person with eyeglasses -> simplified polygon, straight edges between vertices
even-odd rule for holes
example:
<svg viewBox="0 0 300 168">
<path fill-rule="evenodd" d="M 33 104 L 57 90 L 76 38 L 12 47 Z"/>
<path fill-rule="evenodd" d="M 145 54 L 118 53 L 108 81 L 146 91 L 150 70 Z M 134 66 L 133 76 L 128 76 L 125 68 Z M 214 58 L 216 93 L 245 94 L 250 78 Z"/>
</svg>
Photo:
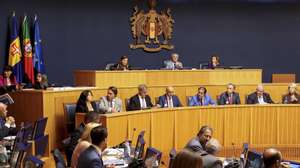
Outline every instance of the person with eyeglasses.
<svg viewBox="0 0 300 168">
<path fill-rule="evenodd" d="M 194 96 L 190 97 L 189 102 L 189 106 L 201 106 L 216 105 L 216 103 L 207 93 L 207 89 L 205 87 L 201 86 L 198 89 L 198 93 Z"/>
<path fill-rule="evenodd" d="M 227 91 L 224 92 L 220 95 L 219 100 L 219 105 L 226 105 L 241 104 L 240 98 L 239 95 L 240 94 L 235 91 L 236 88 L 234 84 L 230 83 L 227 86 Z"/>
</svg>

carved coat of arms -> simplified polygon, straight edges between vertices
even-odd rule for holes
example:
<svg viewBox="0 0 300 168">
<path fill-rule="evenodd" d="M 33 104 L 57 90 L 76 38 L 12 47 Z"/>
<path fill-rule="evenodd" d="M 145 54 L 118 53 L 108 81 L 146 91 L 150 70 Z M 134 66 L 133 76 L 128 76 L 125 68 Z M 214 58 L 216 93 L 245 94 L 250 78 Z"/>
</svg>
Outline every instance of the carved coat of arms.
<svg viewBox="0 0 300 168">
<path fill-rule="evenodd" d="M 162 11 L 159 13 L 155 10 L 156 4 L 156 0 L 148 0 L 149 9 L 148 13 L 143 10 L 139 10 L 137 6 L 134 7 L 134 12 L 132 17 L 130 18 L 132 34 L 135 41 L 134 44 L 130 44 L 130 48 L 135 49 L 141 48 L 148 52 L 157 52 L 163 49 L 170 50 L 174 48 L 174 46 L 170 44 L 170 40 L 172 37 L 173 27 L 174 21 L 171 15 L 171 10 L 169 9 Z"/>
</svg>

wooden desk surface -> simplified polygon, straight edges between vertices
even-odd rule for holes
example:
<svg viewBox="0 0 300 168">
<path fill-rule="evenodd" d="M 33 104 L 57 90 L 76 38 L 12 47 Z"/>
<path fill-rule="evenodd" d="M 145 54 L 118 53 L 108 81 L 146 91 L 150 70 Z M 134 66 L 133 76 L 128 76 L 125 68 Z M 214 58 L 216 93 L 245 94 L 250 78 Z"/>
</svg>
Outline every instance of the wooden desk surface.
<svg viewBox="0 0 300 168">
<path fill-rule="evenodd" d="M 87 70 L 78 70 L 74 71 L 75 83 L 76 86 L 88 86 L 107 87 L 111 86 L 122 87 L 136 87 L 140 84 L 145 84 L 150 86 L 159 85 L 193 85 L 201 83 L 203 85 L 221 85 L 229 83 L 242 84 L 257 84 L 262 82 L 262 69 L 217 69 L 215 70 L 160 70 L 120 71 L 109 71 Z"/>
</svg>

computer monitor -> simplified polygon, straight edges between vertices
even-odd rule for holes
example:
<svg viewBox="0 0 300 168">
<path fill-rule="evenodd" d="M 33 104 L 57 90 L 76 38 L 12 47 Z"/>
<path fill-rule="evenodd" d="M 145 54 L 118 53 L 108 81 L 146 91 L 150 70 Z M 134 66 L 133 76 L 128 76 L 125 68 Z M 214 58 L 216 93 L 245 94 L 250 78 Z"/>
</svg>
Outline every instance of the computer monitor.
<svg viewBox="0 0 300 168">
<path fill-rule="evenodd" d="M 46 117 L 44 118 L 42 118 L 36 121 L 34 126 L 33 133 L 31 139 L 34 140 L 40 137 L 44 136 L 45 128 L 46 128 L 47 120 L 48 118 Z"/>
<path fill-rule="evenodd" d="M 47 135 L 45 136 L 43 136 L 38 138 L 34 140 L 35 144 L 35 156 L 42 157 L 43 157 L 47 148 L 49 136 Z"/>
<path fill-rule="evenodd" d="M 252 151 L 248 151 L 246 163 L 245 168 L 261 168 L 261 167 L 263 164 L 262 155 L 259 153 Z"/>
<path fill-rule="evenodd" d="M 159 167 L 162 155 L 162 154 L 163 153 L 158 150 L 154 148 L 150 147 L 148 147 L 146 151 L 146 153 L 144 161 L 146 162 L 146 160 L 150 160 L 152 163 L 152 167 Z"/>
<path fill-rule="evenodd" d="M 29 151 L 31 147 L 31 144 L 27 143 L 28 144 L 24 143 L 17 143 L 16 148 L 16 150 L 12 153 L 10 161 L 10 167 L 13 168 L 17 168 L 21 167 L 22 161 Z"/>
<path fill-rule="evenodd" d="M 27 155 L 23 162 L 23 168 L 43 168 L 44 162 L 36 157 L 35 156 Z"/>
<path fill-rule="evenodd" d="M 144 151 L 145 141 L 143 136 L 139 136 L 138 139 L 135 149 L 134 156 L 135 159 L 142 159 Z"/>
</svg>

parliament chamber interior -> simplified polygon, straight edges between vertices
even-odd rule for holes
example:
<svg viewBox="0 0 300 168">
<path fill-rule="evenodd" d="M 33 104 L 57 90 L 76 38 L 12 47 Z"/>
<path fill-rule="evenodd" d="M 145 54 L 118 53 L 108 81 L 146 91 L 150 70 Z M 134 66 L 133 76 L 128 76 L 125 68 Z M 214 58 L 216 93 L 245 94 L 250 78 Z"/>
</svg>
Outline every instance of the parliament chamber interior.
<svg viewBox="0 0 300 168">
<path fill-rule="evenodd" d="M 109 1 L 77 0 L 72 1 L 0 0 L 0 64 L 3 69 L 0 76 L 0 167 L 7 168 L 101 168 L 107 167 L 152 168 L 156 167 L 181 168 L 251 168 L 300 167 L 300 104 L 299 77 L 300 46 L 300 2 L 296 0 L 139 0 L 122 1 L 114 0 Z"/>
</svg>

